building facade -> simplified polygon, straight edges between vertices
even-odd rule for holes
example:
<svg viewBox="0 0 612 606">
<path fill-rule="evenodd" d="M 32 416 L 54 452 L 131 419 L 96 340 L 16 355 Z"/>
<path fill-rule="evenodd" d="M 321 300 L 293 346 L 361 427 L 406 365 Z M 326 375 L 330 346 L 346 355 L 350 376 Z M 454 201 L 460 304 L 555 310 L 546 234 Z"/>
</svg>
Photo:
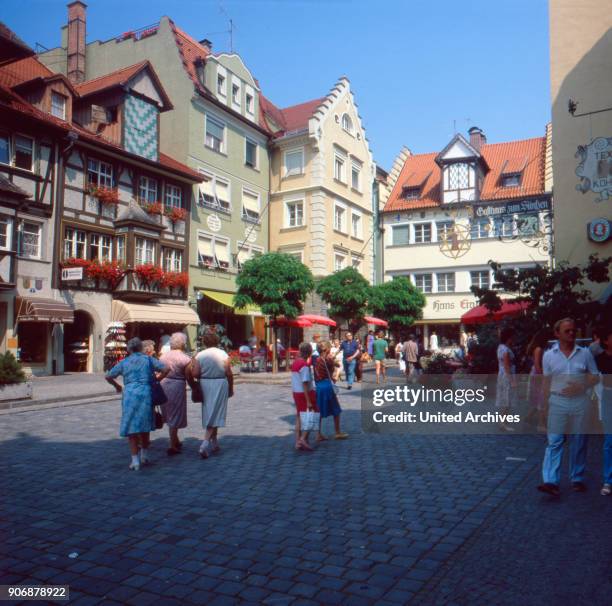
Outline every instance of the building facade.
<svg viewBox="0 0 612 606">
<path fill-rule="evenodd" d="M 41 61 L 65 73 L 78 64 L 88 80 L 145 60 L 150 62 L 170 97 L 174 111 L 160 114 L 161 151 L 186 164 L 203 176 L 200 184 L 194 186 L 190 226 L 189 274 L 190 278 L 189 298 L 204 323 L 222 323 L 234 342 L 243 340 L 253 329 L 264 338 L 264 319 L 257 310 L 234 310 L 232 300 L 236 288 L 235 279 L 241 263 L 254 254 L 268 250 L 268 222 L 267 211 L 269 195 L 268 131 L 260 122 L 260 92 L 256 81 L 237 54 L 214 54 L 208 40 L 196 41 L 165 17 L 153 26 L 127 32 L 109 40 L 85 43 L 85 5 L 79 1 L 69 5 L 69 23 L 63 29 L 61 46 L 40 55 Z"/>
<path fill-rule="evenodd" d="M 459 344 L 462 315 L 478 304 L 470 290 L 470 286 L 489 287 L 492 283 L 492 273 L 487 261 L 494 260 L 506 267 L 520 268 L 550 262 L 552 239 L 551 221 L 552 195 L 546 183 L 551 181 L 546 169 L 550 128 L 544 137 L 488 145 L 483 131 L 475 127 L 470 130 L 469 140 L 458 133 L 441 152 L 413 155 L 403 149 L 401 162 L 396 162 L 390 174 L 393 186 L 383 212 L 385 248 L 385 280 L 406 275 L 426 295 L 426 306 L 415 330 L 427 342 L 434 329 L 441 345 Z"/>
<path fill-rule="evenodd" d="M 569 0 L 549 0 L 552 119 L 552 155 L 555 190 L 555 258 L 557 262 L 566 261 L 573 265 L 586 263 L 590 254 L 610 255 L 612 232 L 612 80 L 612 18 L 609 5 L 596 0 L 584 0 L 578 4 Z M 603 296 L 607 285 L 593 284 L 593 295 L 599 298 Z M 606 299 L 612 294 L 608 285 Z"/>
</svg>

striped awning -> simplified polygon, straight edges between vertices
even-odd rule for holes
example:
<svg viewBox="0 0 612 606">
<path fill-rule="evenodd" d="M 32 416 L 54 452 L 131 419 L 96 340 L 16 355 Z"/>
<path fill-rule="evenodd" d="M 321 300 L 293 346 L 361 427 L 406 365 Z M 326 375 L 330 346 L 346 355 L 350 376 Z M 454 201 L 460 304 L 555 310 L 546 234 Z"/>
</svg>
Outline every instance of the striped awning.
<svg viewBox="0 0 612 606">
<path fill-rule="evenodd" d="M 66 303 L 52 299 L 35 297 L 16 297 L 15 307 L 16 313 L 16 322 L 40 322 L 63 323 L 74 323 L 74 311 L 72 307 Z"/>
<path fill-rule="evenodd" d="M 200 325 L 200 320 L 198 315 L 192 308 L 185 304 L 152 304 L 134 303 L 117 300 L 113 300 L 111 310 L 111 320 L 126 323 L 134 323 L 138 322 L 143 323 L 165 324 L 182 325 Z"/>
</svg>

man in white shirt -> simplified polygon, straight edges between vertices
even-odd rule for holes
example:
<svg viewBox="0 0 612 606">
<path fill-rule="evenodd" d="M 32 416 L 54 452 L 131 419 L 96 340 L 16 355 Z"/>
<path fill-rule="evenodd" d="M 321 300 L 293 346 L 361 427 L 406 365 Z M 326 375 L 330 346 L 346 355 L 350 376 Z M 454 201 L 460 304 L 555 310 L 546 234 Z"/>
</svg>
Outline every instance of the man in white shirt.
<svg viewBox="0 0 612 606">
<path fill-rule="evenodd" d="M 576 332 L 574 319 L 566 318 L 557 322 L 554 328 L 558 343 L 545 353 L 543 358 L 544 390 L 544 398 L 549 404 L 547 435 L 548 440 L 543 463 L 543 484 L 538 486 L 538 490 L 554 496 L 559 496 L 560 470 L 566 434 L 569 434 L 570 479 L 575 492 L 583 492 L 587 489 L 583 481 L 586 463 L 586 450 L 587 436 L 583 433 L 590 403 L 589 390 L 599 381 L 598 370 L 590 350 L 576 346 Z"/>
</svg>

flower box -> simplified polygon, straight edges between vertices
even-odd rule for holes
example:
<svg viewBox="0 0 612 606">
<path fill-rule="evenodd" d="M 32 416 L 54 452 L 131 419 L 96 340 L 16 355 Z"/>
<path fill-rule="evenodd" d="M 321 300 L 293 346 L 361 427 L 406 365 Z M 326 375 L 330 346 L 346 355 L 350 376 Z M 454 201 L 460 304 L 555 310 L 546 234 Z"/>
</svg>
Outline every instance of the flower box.
<svg viewBox="0 0 612 606">
<path fill-rule="evenodd" d="M 117 206 L 120 202 L 118 193 L 117 189 L 109 188 L 102 186 L 90 185 L 89 190 L 89 194 L 93 197 L 97 199 L 102 205 L 110 205 Z"/>
<path fill-rule="evenodd" d="M 141 286 L 149 289 L 160 284 L 164 274 L 163 270 L 159 266 L 152 264 L 142 264 L 144 265 L 139 265 L 134 268 L 134 272 L 138 279 Z"/>
</svg>

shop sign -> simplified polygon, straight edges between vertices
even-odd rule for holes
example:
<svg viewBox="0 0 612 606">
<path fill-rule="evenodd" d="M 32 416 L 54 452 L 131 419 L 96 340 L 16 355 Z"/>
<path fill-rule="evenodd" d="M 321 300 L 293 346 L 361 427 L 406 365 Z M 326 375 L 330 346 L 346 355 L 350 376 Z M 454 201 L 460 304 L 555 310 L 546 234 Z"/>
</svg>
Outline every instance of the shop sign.
<svg viewBox="0 0 612 606">
<path fill-rule="evenodd" d="M 83 279 L 83 267 L 70 267 L 62 269 L 62 281 L 77 281 Z"/>
<path fill-rule="evenodd" d="M 587 232 L 589 240 L 598 243 L 604 243 L 611 238 L 611 223 L 608 219 L 602 218 L 596 218 L 587 224 Z"/>
<path fill-rule="evenodd" d="M 575 157 L 580 159 L 580 163 L 575 171 L 577 176 L 581 177 L 581 183 L 575 187 L 577 190 L 583 193 L 590 191 L 600 194 L 596 201 L 608 200 L 612 195 L 612 138 L 598 137 L 589 144 L 584 146 L 578 146 Z"/>
<path fill-rule="evenodd" d="M 478 306 L 478 301 L 467 299 L 462 299 L 456 303 L 457 302 L 452 301 L 438 300 L 433 300 L 432 303 L 433 311 L 440 311 L 453 310 L 457 309 L 456 304 L 460 310 L 468 310 Z"/>
<path fill-rule="evenodd" d="M 551 207 L 551 201 L 547 197 L 546 199 L 526 200 L 515 202 L 508 202 L 501 204 L 482 204 L 473 206 L 473 213 L 475 217 L 491 217 L 527 213 L 534 213 L 542 211 L 548 211 Z"/>
</svg>

